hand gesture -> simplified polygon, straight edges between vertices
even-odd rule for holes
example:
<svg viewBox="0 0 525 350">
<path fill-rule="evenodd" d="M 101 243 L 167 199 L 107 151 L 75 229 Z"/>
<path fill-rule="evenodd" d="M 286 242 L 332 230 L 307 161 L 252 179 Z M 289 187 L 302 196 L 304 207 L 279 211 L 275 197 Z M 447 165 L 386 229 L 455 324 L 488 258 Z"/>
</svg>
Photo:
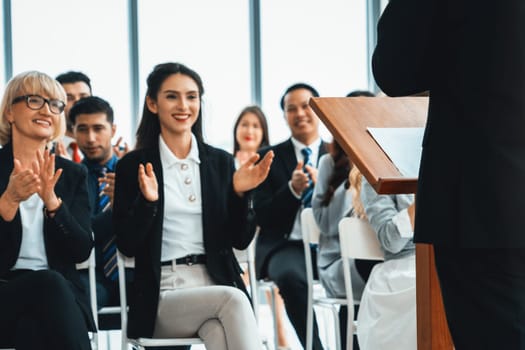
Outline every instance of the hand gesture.
<svg viewBox="0 0 525 350">
<path fill-rule="evenodd" d="M 145 199 L 151 202 L 157 201 L 159 197 L 158 192 L 158 185 L 152 164 L 148 162 L 145 167 L 142 163 L 139 166 L 138 173 L 138 177 L 139 187 Z"/>
<path fill-rule="evenodd" d="M 103 193 L 109 197 L 110 202 L 110 206 L 112 209 L 113 205 L 114 193 L 115 177 L 115 173 L 106 173 L 104 177 L 100 177 L 98 180 L 99 184 L 99 187 L 102 183 L 106 183 L 102 191 Z"/>
<path fill-rule="evenodd" d="M 40 184 L 38 192 L 39 196 L 43 200 L 45 207 L 51 210 L 58 208 L 60 206 L 60 202 L 57 197 L 54 190 L 56 184 L 62 173 L 62 169 L 57 169 L 55 172 L 55 154 L 50 154 L 49 150 L 45 150 L 43 154 L 37 149 L 37 161 L 33 162 L 33 170 L 35 174 L 38 174 L 40 180 Z"/>
<path fill-rule="evenodd" d="M 233 174 L 233 187 L 235 192 L 239 194 L 250 190 L 256 187 L 265 180 L 269 172 L 271 163 L 272 163 L 274 156 L 273 151 L 269 151 L 261 161 L 256 166 L 255 164 L 260 157 L 257 153 L 250 158 Z"/>
<path fill-rule="evenodd" d="M 7 187 L 4 193 L 7 197 L 6 198 L 13 203 L 17 204 L 28 199 L 32 195 L 40 190 L 40 180 L 38 175 L 31 169 L 22 170 L 22 165 L 18 159 L 14 159 L 14 167 L 9 179 Z"/>
<path fill-rule="evenodd" d="M 297 195 L 301 195 L 304 190 L 308 187 L 310 183 L 309 173 L 308 169 L 315 170 L 311 167 L 307 165 L 306 167 L 307 173 L 303 172 L 303 161 L 298 161 L 297 165 L 292 174 L 291 185 L 294 191 Z M 317 173 L 315 172 L 314 176 L 316 177 Z"/>
<path fill-rule="evenodd" d="M 56 141 L 55 144 L 55 154 L 66 159 L 71 160 L 73 160 L 72 159 L 65 146 L 63 142 L 61 141 Z"/>
<path fill-rule="evenodd" d="M 115 154 L 119 159 L 129 152 L 129 147 L 127 143 L 125 142 L 122 150 L 120 144 L 122 142 L 123 138 L 121 137 L 120 136 L 116 144 L 113 146 L 113 150 Z"/>
</svg>

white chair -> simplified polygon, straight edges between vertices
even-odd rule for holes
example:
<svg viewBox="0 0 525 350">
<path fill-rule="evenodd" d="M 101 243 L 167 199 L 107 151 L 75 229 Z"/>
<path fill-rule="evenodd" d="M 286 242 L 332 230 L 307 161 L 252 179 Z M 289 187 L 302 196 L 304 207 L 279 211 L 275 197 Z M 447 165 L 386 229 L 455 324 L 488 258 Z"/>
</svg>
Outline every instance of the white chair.
<svg viewBox="0 0 525 350">
<path fill-rule="evenodd" d="M 266 279 L 262 279 L 258 280 L 256 276 L 255 259 L 255 247 L 260 228 L 261 227 L 257 227 L 255 235 L 247 249 L 241 251 L 234 249 L 236 257 L 240 263 L 247 263 L 248 271 L 250 282 L 250 291 L 252 299 L 252 304 L 257 322 L 259 325 L 260 316 L 259 301 L 258 297 L 260 291 L 270 294 L 270 307 L 272 316 L 274 336 L 273 340 L 275 349 L 278 349 L 278 332 L 276 312 L 276 291 L 275 293 L 276 286 L 273 281 Z M 266 339 L 262 339 L 267 349 L 269 345 Z"/>
<path fill-rule="evenodd" d="M 301 224 L 305 257 L 306 273 L 308 284 L 307 324 L 306 350 L 311 350 L 313 345 L 313 332 L 314 306 L 324 307 L 331 311 L 335 325 L 335 345 L 337 350 L 341 350 L 339 322 L 338 306 L 343 305 L 347 305 L 347 299 L 333 298 L 328 298 L 323 295 L 315 295 L 314 290 L 317 284 L 322 289 L 320 284 L 314 277 L 311 253 L 311 244 L 318 244 L 319 240 L 320 232 L 316 222 L 311 208 L 305 208 L 301 213 Z M 353 309 L 353 302 L 348 305 L 348 309 Z"/>
<path fill-rule="evenodd" d="M 348 302 L 353 301 L 352 285 L 349 259 L 378 260 L 384 260 L 384 254 L 381 248 L 375 232 L 366 220 L 352 217 L 345 217 L 339 223 L 339 234 L 342 260 L 343 264 L 346 296 Z M 354 322 L 354 311 L 353 307 L 348 307 L 347 322 L 347 350 L 352 350 L 353 346 L 353 336 L 358 326 Z"/>
<path fill-rule="evenodd" d="M 255 259 L 255 247 L 256 239 L 259 229 L 258 227 L 257 232 L 247 248 L 244 250 L 240 250 L 234 249 L 235 256 L 240 264 L 246 264 L 249 278 L 249 289 L 253 308 L 256 320 L 258 325 L 260 324 L 259 295 L 258 290 L 259 292 L 260 285 L 256 278 Z M 275 316 L 275 302 L 272 298 L 272 302 L 274 305 L 273 311 L 274 323 L 274 331 L 277 331 Z M 263 337 L 262 342 L 266 349 L 270 349 L 267 339 Z M 277 348 L 277 343 L 275 343 L 275 348 Z M 273 298 L 276 297 L 272 293 Z"/>
<path fill-rule="evenodd" d="M 88 259 L 82 263 L 76 264 L 76 269 L 79 270 L 88 269 L 90 304 L 92 313 L 96 328 L 98 329 L 97 305 L 97 301 L 95 279 L 95 268 L 96 264 L 95 259 L 95 249 L 93 248 Z M 92 346 L 95 350 L 99 348 L 99 341 L 98 332 L 92 332 L 91 337 Z"/>
<path fill-rule="evenodd" d="M 146 347 L 155 347 L 172 346 L 185 345 L 204 344 L 200 338 L 145 338 L 131 339 L 127 337 L 127 314 L 128 310 L 126 292 L 126 284 L 125 267 L 130 265 L 129 264 L 125 265 L 125 258 L 119 251 L 117 255 L 118 270 L 119 272 L 118 277 L 119 281 L 120 303 L 122 338 L 122 350 L 128 350 L 128 344 L 133 346 L 134 348 L 142 350 Z"/>
</svg>

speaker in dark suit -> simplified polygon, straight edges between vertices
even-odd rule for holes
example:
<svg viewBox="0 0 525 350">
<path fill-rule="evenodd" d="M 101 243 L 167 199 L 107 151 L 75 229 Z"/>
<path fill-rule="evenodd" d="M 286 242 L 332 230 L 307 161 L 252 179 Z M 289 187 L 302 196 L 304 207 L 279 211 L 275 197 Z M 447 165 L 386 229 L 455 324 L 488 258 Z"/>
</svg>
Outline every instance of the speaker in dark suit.
<svg viewBox="0 0 525 350">
<path fill-rule="evenodd" d="M 436 266 L 441 286 L 447 319 L 456 349 L 525 349 L 525 238 L 522 219 L 525 212 L 525 117 L 525 2 L 517 0 L 499 2 L 416 0 L 391 0 L 380 19 L 378 26 L 378 42 L 372 61 L 374 75 L 379 86 L 390 96 L 400 96 L 429 91 L 430 99 L 418 185 L 415 231 L 415 242 L 434 244 Z"/>
</svg>

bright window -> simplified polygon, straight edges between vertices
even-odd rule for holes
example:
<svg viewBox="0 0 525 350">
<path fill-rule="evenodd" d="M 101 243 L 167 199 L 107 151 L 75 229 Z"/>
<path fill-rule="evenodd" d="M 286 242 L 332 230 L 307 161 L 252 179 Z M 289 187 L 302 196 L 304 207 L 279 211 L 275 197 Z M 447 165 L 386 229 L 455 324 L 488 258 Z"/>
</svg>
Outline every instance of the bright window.
<svg viewBox="0 0 525 350">
<path fill-rule="evenodd" d="M 127 0 L 93 0 L 87 1 L 55 0 L 38 1 L 30 0 L 12 0 L 13 75 L 29 70 L 39 70 L 54 77 L 69 70 L 82 71 L 90 77 L 94 94 L 108 100 L 114 109 L 118 135 L 122 135 L 128 143 L 132 141 L 130 97 L 130 93 L 127 4 Z"/>
<path fill-rule="evenodd" d="M 285 1 L 261 1 L 262 45 L 262 90 L 263 108 L 269 119 L 271 143 L 276 143 L 289 137 L 290 133 L 279 105 L 280 98 L 287 87 L 297 82 L 306 82 L 316 88 L 322 97 L 342 97 L 354 89 L 366 89 L 368 85 L 367 76 L 366 27 L 366 0 L 326 0 L 322 2 L 315 0 L 287 0 Z M 325 140 L 331 137 L 324 127 L 321 134 Z"/>
<path fill-rule="evenodd" d="M 203 129 L 205 140 L 209 143 L 233 152 L 233 124 L 241 109 L 251 102 L 250 82 L 249 20 L 248 0 L 197 0 L 181 2 L 169 0 L 139 1 L 139 43 L 141 94 L 141 106 L 145 95 L 146 78 L 156 64 L 166 62 L 180 62 L 195 70 L 202 78 L 205 91 L 203 98 Z"/>
</svg>

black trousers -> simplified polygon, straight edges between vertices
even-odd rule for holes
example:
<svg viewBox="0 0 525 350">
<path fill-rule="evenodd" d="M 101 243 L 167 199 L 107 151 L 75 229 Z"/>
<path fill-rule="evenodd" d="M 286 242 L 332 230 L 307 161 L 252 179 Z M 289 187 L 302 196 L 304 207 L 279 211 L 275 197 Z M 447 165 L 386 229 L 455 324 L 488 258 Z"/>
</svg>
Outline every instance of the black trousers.
<svg viewBox="0 0 525 350">
<path fill-rule="evenodd" d="M 525 349 L 525 249 L 475 249 L 435 247 L 435 263 L 442 291 L 447 320 L 456 350 L 473 349 L 503 349 L 510 350 Z"/>
<path fill-rule="evenodd" d="M 289 242 L 286 246 L 273 253 L 268 262 L 268 277 L 275 282 L 278 287 L 284 302 L 287 314 L 292 324 L 303 347 L 306 346 L 307 301 L 307 285 L 305 261 L 303 242 Z M 314 314 L 313 341 L 313 350 L 322 350 L 323 348 L 319 338 L 317 322 Z M 314 271 L 318 270 L 314 262 Z"/>
<path fill-rule="evenodd" d="M 39 271 L 25 271 L 9 277 L 8 281 L 0 280 L 0 346 L 9 346 L 14 347 L 18 350 L 33 349 L 62 349 L 67 350 L 78 349 L 84 350 L 91 349 L 86 322 L 69 283 L 60 273 L 50 270 L 41 270 Z"/>
</svg>

